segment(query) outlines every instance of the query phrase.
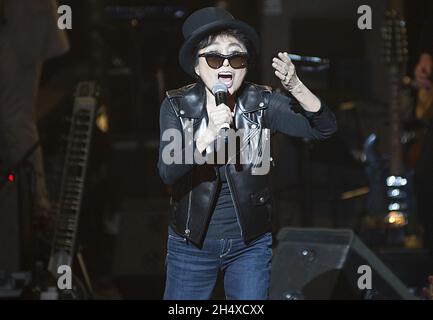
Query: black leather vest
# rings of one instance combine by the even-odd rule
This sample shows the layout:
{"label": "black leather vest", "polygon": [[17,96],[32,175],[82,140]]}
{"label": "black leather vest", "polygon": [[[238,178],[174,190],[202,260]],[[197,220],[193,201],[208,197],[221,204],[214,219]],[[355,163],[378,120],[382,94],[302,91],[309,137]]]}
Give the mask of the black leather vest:
{"label": "black leather vest", "polygon": [[[271,230],[271,217],[272,203],[270,185],[270,170],[272,158],[269,157],[270,132],[266,125],[264,116],[268,107],[268,97],[272,90],[268,87],[249,83],[245,83],[237,93],[234,123],[236,130],[242,129],[243,146],[247,146],[259,155],[248,163],[242,162],[237,164],[229,162],[225,167],[225,173],[230,190],[242,236],[245,242],[249,243],[261,235]],[[216,165],[206,163],[201,165],[197,165],[172,186],[170,202],[170,224],[174,231],[201,248],[204,239],[206,230],[213,210],[220,177]],[[206,109],[206,93],[203,84],[197,83],[167,92],[167,96],[185,132],[193,132],[195,136],[206,129],[208,119]],[[264,157],[268,157],[263,163],[256,162]]]}

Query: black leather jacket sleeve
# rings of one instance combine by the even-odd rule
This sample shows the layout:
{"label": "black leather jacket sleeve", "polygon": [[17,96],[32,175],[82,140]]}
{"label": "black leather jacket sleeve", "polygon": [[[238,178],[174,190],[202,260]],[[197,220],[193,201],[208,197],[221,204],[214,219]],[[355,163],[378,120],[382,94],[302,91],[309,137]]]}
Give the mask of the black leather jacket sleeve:
{"label": "black leather jacket sleeve", "polygon": [[316,112],[309,112],[300,107],[297,99],[274,92],[270,94],[269,99],[268,109],[266,113],[266,121],[272,132],[280,132],[287,135],[297,137],[302,137],[316,140],[329,138],[337,129],[337,125],[335,116],[329,109],[321,99],[321,108]]}
{"label": "black leather jacket sleeve", "polygon": [[[173,185],[176,181],[187,173],[198,164],[195,163],[189,164],[184,163],[185,147],[183,140],[181,150],[182,160],[180,164],[175,163],[167,164],[162,160],[163,152],[166,147],[170,150],[170,146],[167,146],[173,141],[164,141],[160,138],[159,155],[158,166],[159,174],[164,183],[168,185]],[[166,98],[161,105],[160,114],[160,137],[163,137],[163,133],[168,129],[177,131],[183,134],[183,131],[179,120],[168,99]],[[195,153],[196,147],[196,141],[191,141],[193,145],[192,149]]]}

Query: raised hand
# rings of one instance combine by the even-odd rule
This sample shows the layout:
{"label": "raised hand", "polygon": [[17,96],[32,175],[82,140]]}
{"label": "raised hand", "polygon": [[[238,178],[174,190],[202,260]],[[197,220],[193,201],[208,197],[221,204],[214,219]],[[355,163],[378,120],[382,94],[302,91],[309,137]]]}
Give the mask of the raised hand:
{"label": "raised hand", "polygon": [[272,66],[275,70],[274,72],[276,76],[280,79],[283,86],[286,90],[291,91],[298,85],[301,83],[298,77],[297,78],[295,67],[290,58],[287,52],[283,53],[279,52],[277,57],[273,58]]}
{"label": "raised hand", "polygon": [[433,59],[431,55],[425,53],[420,56],[418,63],[415,68],[415,77],[418,83],[422,88],[426,88],[427,89],[431,87],[432,87],[431,76],[432,76],[433,68]]}

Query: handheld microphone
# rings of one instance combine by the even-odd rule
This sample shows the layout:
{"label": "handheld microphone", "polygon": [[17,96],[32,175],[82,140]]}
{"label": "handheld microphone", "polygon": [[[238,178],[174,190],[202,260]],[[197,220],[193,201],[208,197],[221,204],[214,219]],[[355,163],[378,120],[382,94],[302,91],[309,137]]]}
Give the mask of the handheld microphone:
{"label": "handheld microphone", "polygon": [[[226,85],[220,82],[218,82],[213,86],[212,91],[213,95],[214,93],[215,98],[216,106],[220,106],[218,105],[223,104],[227,105],[227,94],[228,90]],[[230,127],[228,123],[225,123],[222,128],[224,128],[229,129]]]}

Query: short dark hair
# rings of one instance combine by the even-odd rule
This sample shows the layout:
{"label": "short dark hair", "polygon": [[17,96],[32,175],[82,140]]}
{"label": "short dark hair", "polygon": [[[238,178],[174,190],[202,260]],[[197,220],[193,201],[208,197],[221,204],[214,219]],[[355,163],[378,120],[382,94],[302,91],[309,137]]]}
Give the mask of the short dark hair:
{"label": "short dark hair", "polygon": [[237,29],[225,29],[227,30],[218,31],[209,35],[199,42],[193,51],[193,55],[195,58],[195,67],[198,63],[198,52],[202,49],[208,46],[213,43],[215,39],[219,36],[231,36],[240,42],[246,47],[248,55],[248,68],[253,64],[255,56],[255,51],[253,46],[246,36],[241,32]]}

